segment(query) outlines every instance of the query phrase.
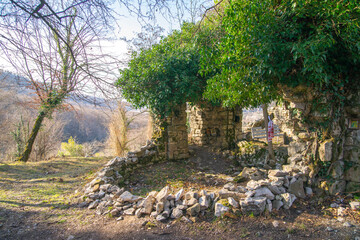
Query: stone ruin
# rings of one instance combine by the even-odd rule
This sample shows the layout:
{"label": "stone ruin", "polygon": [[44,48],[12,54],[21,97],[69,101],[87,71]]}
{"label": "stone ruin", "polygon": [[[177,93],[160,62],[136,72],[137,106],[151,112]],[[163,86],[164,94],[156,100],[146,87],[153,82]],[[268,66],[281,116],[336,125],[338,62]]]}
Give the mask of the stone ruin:
{"label": "stone ruin", "polygon": [[[298,171],[269,170],[254,168],[245,168],[237,178],[233,178],[218,191],[208,192],[204,189],[200,191],[193,191],[185,192],[183,188],[175,193],[171,193],[171,189],[167,186],[158,192],[154,191],[150,192],[145,198],[134,195],[119,186],[135,168],[146,166],[155,162],[163,160],[159,154],[159,147],[150,141],[138,151],[128,153],[127,157],[121,158],[117,157],[109,161],[101,170],[97,172],[94,179],[81,190],[82,195],[79,199],[79,205],[91,209],[96,209],[96,215],[109,215],[121,221],[125,215],[135,215],[140,218],[147,215],[161,222],[179,218],[183,221],[190,222],[196,221],[197,217],[211,211],[217,218],[226,214],[230,216],[240,213],[259,215],[266,211],[270,212],[274,209],[278,210],[282,208],[289,209],[297,198],[304,198],[312,194],[312,189],[303,185],[307,179],[305,175]],[[249,180],[245,186],[238,184],[239,180]]]}
{"label": "stone ruin", "polygon": [[[109,214],[119,220],[125,215],[135,215],[139,217],[149,215],[160,222],[179,218],[187,222],[196,221],[196,217],[211,211],[217,217],[227,214],[235,214],[239,212],[257,215],[282,208],[289,209],[297,198],[305,198],[313,194],[311,186],[319,187],[329,194],[341,193],[345,191],[349,192],[360,189],[360,162],[359,158],[360,144],[360,130],[348,128],[339,122],[335,122],[331,134],[335,138],[319,141],[315,132],[309,131],[309,126],[304,123],[297,113],[305,112],[310,119],[314,120],[327,117],[312,110],[306,94],[300,94],[284,92],[285,103],[270,110],[275,116],[274,122],[279,125],[289,143],[288,148],[288,162],[277,169],[250,168],[246,166],[241,173],[223,186],[222,190],[215,192],[207,192],[206,190],[186,192],[182,189],[174,194],[169,187],[163,188],[160,192],[152,191],[144,198],[132,194],[119,186],[135,168],[142,167],[160,161],[189,158],[187,119],[190,122],[190,142],[199,146],[214,146],[220,148],[227,148],[242,138],[241,125],[241,109],[226,109],[209,105],[205,103],[193,106],[181,106],[173,111],[172,115],[166,119],[166,123],[162,128],[157,141],[150,141],[138,151],[128,153],[127,157],[121,158],[117,157],[108,162],[103,169],[98,172],[95,178],[82,189],[79,204],[90,209],[96,209],[96,214],[102,215]],[[358,105],[353,108],[344,108],[344,119],[360,118],[360,110]],[[327,172],[332,179],[315,178],[320,168],[328,165]],[[359,209],[360,205],[353,201],[350,206],[354,209]],[[352,96],[355,101],[360,102],[360,95]],[[317,156],[320,162],[315,165],[314,160]],[[238,182],[247,181],[245,185]]]}
{"label": "stone ruin", "polygon": [[[331,128],[330,132],[320,133],[316,132],[316,127],[315,123],[321,121],[331,118],[330,114],[331,110],[321,112],[314,107],[314,99],[313,92],[309,89],[303,87],[293,88],[287,88],[282,88],[284,99],[283,104],[269,111],[275,114],[274,123],[278,125],[285,134],[286,141],[289,142],[288,149],[288,164],[281,167],[286,170],[291,169],[297,169],[303,172],[309,177],[308,182],[309,185],[317,186],[328,194],[333,195],[344,193],[353,193],[360,190],[360,127],[354,128],[350,126],[350,120],[356,119],[360,125],[360,93],[349,95],[346,101],[346,105],[340,111],[341,116],[337,120],[331,119]],[[329,98],[323,97],[318,105],[326,107],[331,100],[331,95]],[[319,134],[330,136],[324,139],[320,138]],[[308,121],[303,121],[305,117]],[[323,176],[319,175],[319,171]]]}
{"label": "stone ruin", "polygon": [[[189,140],[193,144],[199,146],[209,146],[221,149],[229,149],[235,146],[235,143],[242,138],[242,108],[228,109],[219,106],[215,106],[206,102],[202,102],[192,106],[190,105],[186,106],[185,104],[173,110],[171,115],[166,120],[165,128],[161,134],[164,147],[164,156],[168,159],[172,160],[189,158],[189,150],[188,145]],[[187,121],[190,125],[188,130]]]}

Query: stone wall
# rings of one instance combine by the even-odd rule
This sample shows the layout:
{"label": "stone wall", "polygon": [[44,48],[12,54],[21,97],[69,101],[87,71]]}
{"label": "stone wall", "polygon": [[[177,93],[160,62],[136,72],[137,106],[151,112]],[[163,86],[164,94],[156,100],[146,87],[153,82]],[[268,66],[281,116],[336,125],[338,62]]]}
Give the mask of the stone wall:
{"label": "stone wall", "polygon": [[166,122],[167,134],[166,150],[167,158],[171,160],[184,159],[189,157],[188,138],[186,122],[187,121],[186,106],[185,104],[180,106],[172,112],[171,116],[167,118]]}
{"label": "stone wall", "polygon": [[[289,154],[288,165],[283,166],[284,169],[295,168],[309,175],[309,184],[315,184],[331,195],[344,192],[354,192],[360,188],[360,162],[359,158],[360,146],[360,129],[350,129],[348,123],[350,119],[360,119],[360,93],[348,97],[347,105],[342,109],[340,117],[336,119],[331,117],[331,109],[322,112],[314,107],[314,101],[313,92],[309,89],[300,87],[293,89],[284,87],[283,91],[285,100],[281,105],[276,107],[270,111],[276,115],[274,121],[285,134],[286,142],[289,142],[288,153]],[[327,119],[333,120],[330,131],[321,133],[315,123],[320,122]],[[325,96],[318,105],[327,106],[328,101]]]}
{"label": "stone wall", "polygon": [[208,103],[202,102],[203,103],[188,107],[190,132],[190,141],[194,144],[200,146],[208,146],[224,148],[231,148],[235,142],[241,139],[242,135],[242,109],[239,108],[235,109],[227,109],[220,106],[214,106]]}

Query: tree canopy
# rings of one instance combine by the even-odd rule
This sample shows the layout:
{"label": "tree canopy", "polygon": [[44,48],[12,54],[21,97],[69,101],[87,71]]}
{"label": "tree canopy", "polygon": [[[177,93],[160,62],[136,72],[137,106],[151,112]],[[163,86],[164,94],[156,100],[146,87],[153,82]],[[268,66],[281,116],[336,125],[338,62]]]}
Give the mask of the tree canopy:
{"label": "tree canopy", "polygon": [[[265,0],[237,0],[227,2],[221,23],[224,33],[210,62],[212,68],[218,68],[220,73],[209,80],[206,95],[211,98],[219,98],[230,104],[253,105],[271,100],[276,96],[275,89],[282,85],[293,87],[300,85],[312,87],[317,91],[330,93],[342,98],[346,95],[346,91],[354,88],[359,77],[360,43],[360,31],[359,24],[360,10],[358,1],[354,0],[327,1],[313,0],[285,0],[281,1]],[[209,63],[205,68],[209,69]]]}
{"label": "tree canopy", "polygon": [[202,96],[206,83],[205,77],[200,75],[200,55],[198,51],[197,46],[190,41],[192,29],[194,28],[194,24],[184,24],[181,31],[175,31],[167,37],[162,39],[160,43],[155,45],[149,49],[144,49],[139,53],[133,53],[131,61],[129,63],[128,68],[120,71],[121,76],[118,80],[117,85],[121,90],[124,97],[137,107],[150,107],[152,111],[160,117],[165,117],[175,106],[188,102],[193,102],[199,100]]}
{"label": "tree canopy", "polygon": [[226,106],[255,107],[281,97],[279,89],[283,86],[295,87],[300,85],[310,87],[316,93],[332,96],[335,104],[342,103],[348,93],[357,89],[360,75],[360,29],[359,24],[360,10],[357,0],[340,0],[334,1],[312,0],[231,0],[219,1],[211,11],[207,12],[206,17],[189,31],[189,24],[185,25],[181,31],[173,33],[159,44],[138,54],[134,54],[128,69],[122,71],[118,84],[122,89],[125,97],[139,107],[147,106],[163,113],[180,103],[204,97],[214,102],[220,101]]}

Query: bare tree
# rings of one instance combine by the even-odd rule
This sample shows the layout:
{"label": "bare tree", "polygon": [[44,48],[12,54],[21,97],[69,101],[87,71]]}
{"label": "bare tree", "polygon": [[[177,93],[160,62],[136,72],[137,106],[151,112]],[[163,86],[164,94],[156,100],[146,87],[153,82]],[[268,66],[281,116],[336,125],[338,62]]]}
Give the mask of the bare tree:
{"label": "bare tree", "polygon": [[[38,114],[23,153],[19,158],[20,161],[28,161],[34,141],[45,118],[49,118],[55,110],[63,106],[64,102],[71,97],[81,96],[103,83],[106,78],[106,74],[111,74],[105,71],[106,65],[100,64],[107,57],[101,53],[101,49],[97,47],[105,27],[101,18],[94,18],[92,14],[77,9],[73,4],[71,9],[66,11],[67,15],[60,18],[61,22],[52,22],[50,28],[44,19],[32,18],[25,22],[16,22],[16,28],[8,27],[3,29],[1,37],[6,43],[2,48],[8,57],[9,62],[16,68],[19,73],[27,78],[30,82],[30,86],[35,94],[38,107]],[[56,16],[63,13],[59,11]],[[60,5],[65,4],[61,0]],[[31,13],[31,16],[38,13]]]}
{"label": "bare tree", "polygon": [[[138,18],[142,20],[154,18],[158,12],[164,16],[172,17],[174,8],[178,10],[177,14],[179,20],[183,15],[179,13],[189,7],[186,0],[166,0],[162,1],[154,0],[133,1],[129,0],[58,0],[22,0],[18,1],[12,0],[2,0],[0,4],[0,47],[7,58],[20,74],[29,79],[31,88],[34,92],[38,106],[38,115],[35,121],[24,151],[18,160],[26,162],[29,158],[35,139],[45,118],[50,118],[54,111],[62,106],[71,97],[85,97],[96,88],[102,91],[104,88],[103,84],[112,84],[107,80],[111,71],[103,71],[110,66],[109,62],[111,58],[105,56],[101,53],[100,42],[116,18],[116,13],[110,5],[116,1],[120,7],[126,7],[131,13],[135,13]],[[194,1],[191,1],[190,9],[194,9],[193,5]]]}

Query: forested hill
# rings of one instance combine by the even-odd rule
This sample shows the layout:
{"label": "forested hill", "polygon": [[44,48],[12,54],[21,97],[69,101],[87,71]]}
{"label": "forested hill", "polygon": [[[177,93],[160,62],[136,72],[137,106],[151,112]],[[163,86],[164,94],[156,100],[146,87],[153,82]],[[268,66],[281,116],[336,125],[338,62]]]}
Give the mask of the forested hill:
{"label": "forested hill", "polygon": [[[64,141],[72,136],[80,143],[96,141],[105,141],[108,136],[107,126],[109,114],[105,108],[104,99],[100,98],[88,97],[88,100],[79,99],[74,96],[72,96],[69,102],[74,106],[70,107],[67,107],[54,113],[53,120],[55,121],[59,121],[62,128],[60,140]],[[31,93],[34,91],[29,88],[30,85],[27,79],[10,72],[0,70],[0,113],[1,111],[0,122],[1,128],[5,131],[11,129],[16,125],[18,120],[22,118],[26,121],[32,122],[34,114],[37,110],[34,106],[34,101]],[[97,108],[90,102],[96,102],[98,106]],[[10,135],[8,133],[4,135]]]}

